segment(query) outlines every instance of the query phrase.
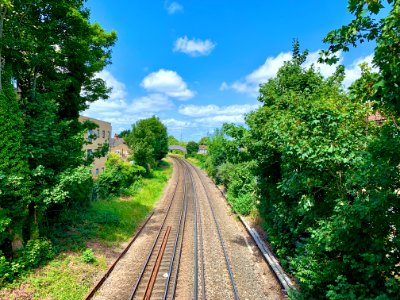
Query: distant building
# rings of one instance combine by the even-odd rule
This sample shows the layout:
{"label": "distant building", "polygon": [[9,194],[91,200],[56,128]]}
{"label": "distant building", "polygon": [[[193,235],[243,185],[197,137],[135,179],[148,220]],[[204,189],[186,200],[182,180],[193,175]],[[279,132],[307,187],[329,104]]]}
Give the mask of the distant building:
{"label": "distant building", "polygon": [[199,145],[198,155],[199,154],[207,154],[208,146],[206,145]]}
{"label": "distant building", "polygon": [[367,120],[369,121],[373,121],[378,125],[382,125],[382,123],[386,120],[381,114],[379,111],[377,111],[373,114],[368,116]]}
{"label": "distant building", "polygon": [[[88,120],[92,122],[97,124],[99,127],[92,130],[89,130],[86,132],[84,137],[89,144],[84,145],[83,148],[87,156],[91,156],[96,149],[101,145],[106,144],[110,144],[110,141],[112,129],[111,123],[84,116],[80,116],[78,120],[82,123]],[[96,177],[105,170],[105,165],[106,157],[99,158],[95,158],[93,163],[92,174],[95,178]]]}
{"label": "distant building", "polygon": [[123,160],[128,161],[129,150],[128,146],[123,138],[119,138],[117,134],[116,134],[113,136],[115,137],[110,139],[110,149],[111,153],[115,153],[119,155]]}

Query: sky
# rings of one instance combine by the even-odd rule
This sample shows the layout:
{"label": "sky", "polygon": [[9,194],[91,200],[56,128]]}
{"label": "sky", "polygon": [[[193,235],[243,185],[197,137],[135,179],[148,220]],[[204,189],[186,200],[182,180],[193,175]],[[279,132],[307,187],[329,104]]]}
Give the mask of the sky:
{"label": "sky", "polygon": [[[293,39],[298,39],[302,50],[307,49],[310,54],[304,66],[316,65],[324,76],[329,76],[336,67],[316,64],[320,50],[329,47],[322,41],[328,32],[350,22],[352,16],[347,10],[347,1],[341,0],[330,1],[312,0],[303,1],[287,0],[274,1],[260,0],[190,0],[184,1],[144,0],[88,0],[86,4],[91,13],[91,22],[97,22],[107,31],[116,30],[118,39],[112,51],[112,64],[96,75],[105,80],[107,86],[112,88],[109,99],[95,101],[82,115],[111,122],[114,133],[119,133],[141,119],[156,115],[166,125],[169,134],[183,141],[198,141],[201,137],[210,135],[225,122],[244,125],[244,115],[260,105],[257,99],[259,84],[264,83],[274,76],[283,63],[290,59]],[[364,44],[346,53],[340,53],[340,63],[346,66],[345,88],[360,75],[359,62],[372,62],[373,44]]]}

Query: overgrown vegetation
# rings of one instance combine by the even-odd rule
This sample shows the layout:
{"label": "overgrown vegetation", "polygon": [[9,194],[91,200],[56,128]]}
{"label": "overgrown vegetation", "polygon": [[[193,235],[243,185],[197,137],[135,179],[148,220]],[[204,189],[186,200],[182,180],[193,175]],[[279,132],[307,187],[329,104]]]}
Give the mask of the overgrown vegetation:
{"label": "overgrown vegetation", "polygon": [[40,265],[53,256],[53,248],[46,236],[47,220],[58,217],[60,210],[87,206],[91,199],[93,182],[86,165],[90,165],[91,159],[86,158],[82,150],[84,142],[83,132],[94,125],[89,123],[82,124],[78,122],[79,113],[87,108],[90,103],[101,98],[107,98],[108,91],[104,81],[96,77],[97,73],[110,63],[111,49],[116,39],[115,31],[108,33],[98,24],[90,23],[88,10],[84,6],[84,0],[68,1],[5,0],[0,2],[0,128],[3,136],[0,143],[0,276],[2,280],[11,280],[27,269]]}
{"label": "overgrown vegetation", "polygon": [[[83,208],[71,207],[66,210],[61,210],[56,219],[50,219],[54,214],[49,215],[47,233],[53,245],[52,252],[55,257],[39,270],[32,272],[24,272],[24,276],[13,283],[7,284],[0,294],[0,298],[12,298],[14,294],[13,290],[27,293],[35,299],[46,297],[54,299],[82,299],[94,283],[94,279],[99,272],[104,272],[107,264],[106,257],[110,252],[110,247],[120,247],[120,243],[129,240],[143,220],[153,208],[163,191],[172,172],[171,164],[163,160],[156,168],[152,170],[150,175],[132,183],[136,190],[129,198],[125,197],[112,196],[92,202],[91,205]],[[40,252],[42,257],[49,252]]]}
{"label": "overgrown vegetation", "polygon": [[[398,234],[400,205],[400,143],[399,124],[400,118],[398,80],[400,49],[399,31],[400,5],[397,1],[388,1],[389,14],[380,20],[376,20],[372,17],[381,11],[383,1],[357,1],[349,1],[349,9],[356,17],[350,24],[328,34],[325,41],[332,44],[326,54],[331,54],[367,40],[373,40],[377,42],[373,63],[380,71],[374,74],[366,65],[362,65],[363,75],[347,90],[343,89],[344,68],[340,65],[331,77],[325,78],[312,66],[308,68],[303,67],[308,51],[300,52],[298,41],[294,43],[292,59],[284,64],[275,77],[260,87],[259,100],[263,106],[246,116],[247,128],[227,124],[213,136],[209,144],[206,168],[216,181],[227,186],[228,198],[236,212],[245,214],[256,207],[264,221],[263,225],[269,240],[281,262],[298,280],[300,291],[291,297],[301,299],[397,299],[400,292],[400,239]],[[381,125],[368,121],[366,117],[377,110],[386,118]],[[328,62],[335,62],[331,56],[321,58]]]}

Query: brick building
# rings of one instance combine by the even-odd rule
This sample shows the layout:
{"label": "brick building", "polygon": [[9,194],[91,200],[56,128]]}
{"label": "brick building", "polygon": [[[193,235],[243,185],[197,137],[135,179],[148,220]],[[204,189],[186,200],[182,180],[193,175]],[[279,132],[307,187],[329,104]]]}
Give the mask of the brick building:
{"label": "brick building", "polygon": [[110,151],[119,155],[122,159],[126,161],[128,160],[129,150],[128,146],[123,138],[119,138],[117,134],[116,134],[113,136],[115,137],[110,139]]}
{"label": "brick building", "polygon": [[[97,124],[99,127],[92,130],[88,130],[85,134],[85,139],[91,144],[84,145],[83,148],[87,155],[88,156],[92,155],[95,150],[100,146],[106,143],[110,145],[110,141],[112,129],[111,123],[84,116],[80,116],[79,121],[83,123],[88,120],[92,122]],[[95,158],[93,163],[92,174],[95,177],[105,170],[105,165],[106,157],[102,157],[100,158]]]}

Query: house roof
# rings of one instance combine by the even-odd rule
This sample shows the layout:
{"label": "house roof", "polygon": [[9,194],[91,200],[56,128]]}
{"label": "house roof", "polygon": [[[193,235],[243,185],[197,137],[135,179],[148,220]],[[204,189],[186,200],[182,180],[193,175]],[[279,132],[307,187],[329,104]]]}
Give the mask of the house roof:
{"label": "house roof", "polygon": [[384,116],[383,117],[379,111],[377,111],[373,114],[368,116],[368,121],[372,121],[379,122],[386,120]]}
{"label": "house roof", "polygon": [[114,147],[118,146],[122,144],[126,144],[126,143],[123,138],[120,138],[116,136],[116,137],[110,139],[110,147]]}

